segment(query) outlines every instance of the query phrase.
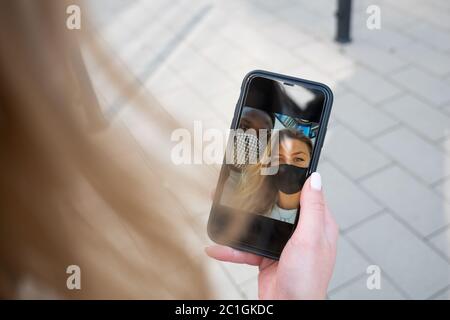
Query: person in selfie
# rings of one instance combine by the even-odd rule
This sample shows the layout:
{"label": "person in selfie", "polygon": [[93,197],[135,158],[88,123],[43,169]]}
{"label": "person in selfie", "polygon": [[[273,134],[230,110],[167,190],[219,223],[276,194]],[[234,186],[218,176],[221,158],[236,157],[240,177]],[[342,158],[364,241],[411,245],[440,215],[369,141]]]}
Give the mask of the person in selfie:
{"label": "person in selfie", "polygon": [[[170,134],[180,126],[169,113],[149,93],[143,94],[139,81],[127,81],[129,75],[99,43],[94,30],[83,19],[83,29],[74,31],[65,28],[67,6],[77,4],[85,10],[83,3],[75,0],[0,1],[0,164],[2,171],[0,182],[0,298],[79,299],[209,299],[214,297],[205,268],[207,258],[197,235],[205,233],[205,225],[197,225],[187,201],[208,201],[209,181],[216,181],[211,168],[199,166],[176,167],[167,156],[171,149]],[[314,173],[306,181],[300,193],[289,184],[278,186],[285,198],[278,191],[272,194],[272,203],[277,202],[280,207],[295,205],[289,196],[292,191],[301,207],[299,223],[278,261],[216,245],[206,247],[207,256],[223,261],[259,266],[258,289],[260,299],[324,299],[333,272],[338,234],[338,228],[326,204],[320,174]],[[143,151],[120,121],[113,121],[105,117],[90,80],[85,60],[87,54],[96,62],[96,73],[104,73],[114,91],[136,104],[131,106],[153,131],[147,137],[152,149]],[[67,268],[72,265],[81,267],[81,290],[69,290]],[[300,168],[308,162],[306,155],[297,167],[293,158],[293,148],[285,147],[283,163]],[[283,139],[296,139],[286,132]],[[296,150],[309,150],[299,145]]]}
{"label": "person in selfie", "polygon": [[[277,172],[272,175],[261,174],[261,169],[267,162],[264,160],[253,165],[248,165],[243,171],[237,192],[238,196],[241,200],[240,205],[249,210],[256,207],[256,212],[270,217],[274,219],[293,224],[295,221],[301,192],[301,188],[306,179],[306,173],[310,162],[312,150],[312,141],[297,130],[292,128],[278,129],[273,135],[273,139],[279,139],[278,148],[272,156],[272,160],[271,165],[278,168]],[[271,147],[265,149],[264,159],[267,159],[271,157],[270,153]]]}
{"label": "person in selfie", "polygon": [[239,124],[240,131],[236,131],[233,138],[234,142],[231,146],[234,150],[230,150],[233,155],[231,163],[226,166],[226,178],[221,198],[221,203],[232,207],[236,200],[235,192],[240,179],[242,171],[249,162],[259,154],[259,147],[260,143],[259,138],[259,134],[263,129],[267,134],[272,129],[275,121],[274,116],[260,109],[245,106],[243,109]]}
{"label": "person in selfie", "polygon": [[307,168],[309,167],[312,151],[312,144],[311,140],[295,129],[284,129],[279,132],[279,152],[275,161],[278,166],[278,171],[275,175],[274,184],[278,191],[277,200],[274,204],[270,216],[272,218],[293,224],[295,221],[302,187],[306,179]]}

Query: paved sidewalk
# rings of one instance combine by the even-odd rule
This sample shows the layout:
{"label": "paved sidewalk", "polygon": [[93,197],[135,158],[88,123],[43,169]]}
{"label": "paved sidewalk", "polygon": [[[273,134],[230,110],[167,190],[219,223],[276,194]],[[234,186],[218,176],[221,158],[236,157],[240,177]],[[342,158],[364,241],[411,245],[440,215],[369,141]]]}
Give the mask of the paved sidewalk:
{"label": "paved sidewalk", "polygon": [[[336,270],[328,293],[331,299],[352,298],[383,299],[450,299],[450,2],[445,0],[354,1],[353,42],[342,47],[333,42],[335,30],[335,0],[229,1],[201,0],[103,1],[96,1],[95,7],[103,35],[134,74],[156,97],[169,112],[191,127],[194,120],[204,120],[205,127],[228,128],[231,120],[243,76],[252,69],[264,69],[323,82],[329,85],[335,93],[335,103],[319,169],[323,177],[327,198],[341,228]],[[256,270],[252,267],[210,262],[219,298],[257,298]],[[367,290],[366,285],[366,268],[373,264],[380,266],[382,273],[381,290]],[[374,3],[381,7],[381,30],[366,29],[366,7]],[[140,141],[146,140],[135,123],[132,130]],[[197,217],[205,222],[208,212],[203,212]]]}

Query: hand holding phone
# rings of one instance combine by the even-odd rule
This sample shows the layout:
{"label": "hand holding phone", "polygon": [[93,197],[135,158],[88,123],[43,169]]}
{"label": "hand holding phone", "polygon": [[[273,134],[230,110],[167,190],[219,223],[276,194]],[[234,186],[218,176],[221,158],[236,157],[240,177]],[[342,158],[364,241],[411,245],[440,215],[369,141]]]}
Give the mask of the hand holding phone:
{"label": "hand holding phone", "polygon": [[327,206],[321,188],[321,176],[317,173],[313,173],[304,184],[300,202],[301,206],[300,218],[295,230],[283,250],[279,261],[274,260],[251,253],[240,251],[227,246],[215,245],[206,248],[207,254],[213,258],[222,261],[245,264],[259,266],[258,286],[259,290],[258,295],[260,299],[325,299],[329,282],[331,278],[336,256],[336,247],[338,235],[338,227]]}

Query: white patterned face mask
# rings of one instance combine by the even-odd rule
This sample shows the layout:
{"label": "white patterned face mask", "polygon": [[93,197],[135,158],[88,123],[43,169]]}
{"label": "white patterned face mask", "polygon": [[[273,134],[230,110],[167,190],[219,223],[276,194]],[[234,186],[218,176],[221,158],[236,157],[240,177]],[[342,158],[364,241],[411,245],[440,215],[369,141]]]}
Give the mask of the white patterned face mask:
{"label": "white patterned face mask", "polygon": [[232,158],[234,166],[239,169],[243,169],[246,165],[251,164],[256,164],[259,159],[259,154],[261,147],[260,141],[256,135],[242,132],[236,132],[233,143],[233,158]]}

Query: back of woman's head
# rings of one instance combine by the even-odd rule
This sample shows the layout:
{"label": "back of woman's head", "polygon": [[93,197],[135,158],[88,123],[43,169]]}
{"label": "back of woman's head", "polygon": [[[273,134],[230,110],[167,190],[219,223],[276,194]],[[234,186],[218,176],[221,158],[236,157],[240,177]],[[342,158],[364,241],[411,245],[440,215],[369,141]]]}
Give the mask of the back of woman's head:
{"label": "back of woman's head", "polygon": [[[0,182],[0,296],[11,298],[19,297],[126,298],[201,298],[209,295],[197,256],[189,255],[183,245],[192,234],[185,203],[172,189],[174,179],[179,190],[190,190],[189,197],[205,194],[204,186],[171,167],[167,151],[170,131],[177,125],[152,98],[123,77],[99,45],[85,21],[81,30],[67,30],[66,25],[66,7],[75,1],[40,0],[36,1],[17,0],[0,2],[0,162],[2,175]],[[90,56],[127,100],[132,99],[153,130],[152,139],[158,143],[152,153],[143,153],[120,121],[113,122],[104,118],[85,66],[84,57]],[[70,265],[78,265],[81,270],[81,290],[68,290],[66,269]]]}

